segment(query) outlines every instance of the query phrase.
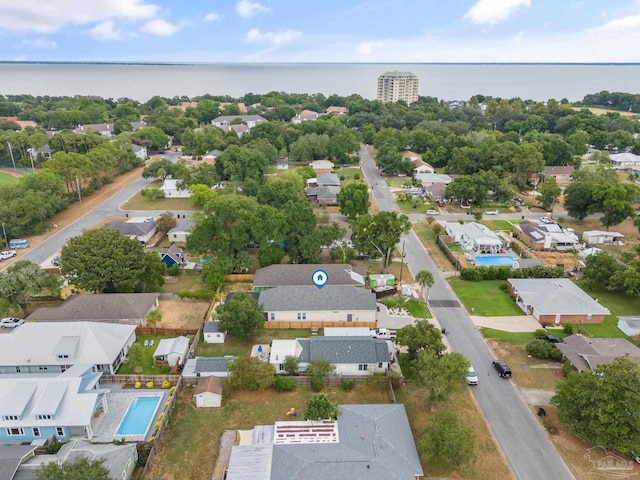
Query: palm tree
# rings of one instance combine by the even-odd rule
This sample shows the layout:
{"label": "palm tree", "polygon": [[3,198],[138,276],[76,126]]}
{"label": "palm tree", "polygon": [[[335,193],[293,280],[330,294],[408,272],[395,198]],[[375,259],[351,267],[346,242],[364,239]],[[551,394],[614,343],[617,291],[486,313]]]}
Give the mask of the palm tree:
{"label": "palm tree", "polygon": [[156,325],[158,323],[162,320],[162,315],[160,311],[156,309],[152,309],[154,310],[151,310],[147,313],[146,318],[147,323],[152,325],[154,330],[154,336],[157,334]]}
{"label": "palm tree", "polygon": [[421,270],[416,274],[415,278],[416,282],[420,285],[424,292],[425,287],[427,287],[425,299],[425,319],[427,315],[428,302],[429,296],[429,289],[433,286],[434,282],[434,277],[432,273],[428,270]]}

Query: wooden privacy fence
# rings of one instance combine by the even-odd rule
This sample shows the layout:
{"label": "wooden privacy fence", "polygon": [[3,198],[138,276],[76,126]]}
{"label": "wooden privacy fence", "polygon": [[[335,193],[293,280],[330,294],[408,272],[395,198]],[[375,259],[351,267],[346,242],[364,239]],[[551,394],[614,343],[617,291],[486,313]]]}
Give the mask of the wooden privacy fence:
{"label": "wooden privacy fence", "polygon": [[183,336],[196,335],[202,329],[190,328],[181,328],[145,327],[138,326],[136,329],[136,336]]}
{"label": "wooden privacy fence", "polygon": [[224,276],[225,280],[232,282],[253,282],[254,278],[254,274],[228,274]]}
{"label": "wooden privacy fence", "polygon": [[154,382],[155,385],[160,386],[165,379],[173,385],[177,385],[182,376],[178,375],[161,375],[139,374],[117,374],[113,375],[107,374],[103,374],[99,381],[105,384],[135,384],[136,382],[140,382],[144,385],[150,381]]}
{"label": "wooden privacy fence", "polygon": [[154,436],[154,440],[146,463],[140,478],[144,480],[151,469],[156,454],[159,447],[162,436],[167,425],[178,396],[178,394],[183,384],[181,376],[177,376],[178,378],[173,395],[171,396],[167,406],[164,411],[164,414],[159,427]]}
{"label": "wooden privacy fence", "polygon": [[328,321],[265,321],[264,325],[266,329],[308,329],[315,328],[338,327],[356,327],[377,328],[376,322],[364,322]]}

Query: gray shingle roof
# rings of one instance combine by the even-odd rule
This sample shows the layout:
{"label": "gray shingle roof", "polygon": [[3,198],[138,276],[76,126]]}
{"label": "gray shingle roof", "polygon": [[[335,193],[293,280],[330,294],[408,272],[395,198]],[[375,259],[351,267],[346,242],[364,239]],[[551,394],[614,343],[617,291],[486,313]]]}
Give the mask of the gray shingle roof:
{"label": "gray shingle roof", "polygon": [[626,339],[620,338],[591,338],[580,335],[572,335],[564,338],[564,343],[555,344],[563,354],[571,363],[579,371],[596,369],[600,365],[613,362],[616,358],[627,355],[632,360],[640,363],[640,349]]}
{"label": "gray shingle roof", "polygon": [[[309,338],[309,361],[314,361],[319,359],[326,360],[334,364],[351,364],[368,363],[389,362],[389,355],[386,340],[363,337],[348,336],[342,337],[328,337],[318,336]],[[303,354],[305,353],[303,345]]]}
{"label": "gray shingle roof", "polygon": [[337,174],[329,173],[321,173],[316,176],[318,186],[340,186],[341,184],[340,180]]}
{"label": "gray shingle roof", "polygon": [[138,293],[124,294],[114,293],[112,294],[97,294],[73,295],[58,307],[39,308],[26,319],[30,321],[36,320],[59,321],[77,321],[86,320],[90,321],[136,319],[144,319],[149,311],[157,303],[159,293]]}
{"label": "gray shingle roof", "polygon": [[272,462],[271,477],[281,480],[290,480],[302,478],[306,480],[324,480],[328,478],[358,480],[412,480],[423,472],[403,404],[375,405],[339,405],[340,414],[338,418],[339,444],[274,445]]}
{"label": "gray shingle roof", "polygon": [[0,480],[11,480],[14,476],[23,458],[35,450],[36,446],[22,445],[2,445],[0,448]]}
{"label": "gray shingle roof", "polygon": [[203,332],[206,333],[215,333],[219,332],[219,322],[215,321],[208,321],[204,323]]}
{"label": "gray shingle roof", "polygon": [[103,228],[108,229],[114,229],[120,231],[121,234],[128,236],[143,236],[147,234],[153,230],[157,226],[155,220],[148,220],[150,221],[129,223],[119,221],[115,221],[107,223]]}
{"label": "gray shingle roof", "polygon": [[227,371],[227,366],[228,362],[235,360],[235,357],[196,357],[196,363],[194,373],[224,372]]}
{"label": "gray shingle roof", "polygon": [[598,303],[569,279],[558,278],[556,279],[508,279],[509,282],[527,305],[531,305],[540,315],[549,314],[610,314],[609,310]]}
{"label": "gray shingle roof", "polygon": [[326,272],[328,276],[327,286],[344,285],[359,285],[353,280],[348,272],[353,271],[362,276],[366,275],[366,267],[353,267],[347,264],[277,264],[258,269],[255,274],[253,283],[254,287],[296,286],[307,285],[313,285],[312,279],[312,275],[315,271],[320,269]]}
{"label": "gray shingle roof", "polygon": [[320,290],[314,286],[280,286],[260,292],[258,303],[263,305],[264,312],[287,311],[322,311],[345,310],[359,311],[376,310],[376,299],[375,294],[364,288],[352,286],[326,286]]}

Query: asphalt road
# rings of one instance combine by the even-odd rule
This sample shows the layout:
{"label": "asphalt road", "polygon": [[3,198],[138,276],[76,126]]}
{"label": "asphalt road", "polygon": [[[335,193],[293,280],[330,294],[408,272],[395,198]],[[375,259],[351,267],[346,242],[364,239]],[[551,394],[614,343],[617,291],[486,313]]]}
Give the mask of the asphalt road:
{"label": "asphalt road", "polygon": [[[435,282],[429,293],[429,299],[432,312],[447,333],[447,338],[453,350],[463,353],[473,365],[479,377],[479,385],[473,388],[473,393],[485,416],[506,458],[517,478],[523,480],[540,480],[544,479],[567,480],[574,478],[563,459],[539,425],[533,413],[527,406],[510,380],[500,379],[490,364],[495,358],[491,350],[471,321],[467,313],[416,235],[413,230],[402,238],[406,264],[414,274],[423,269],[433,272]],[[360,150],[361,168],[372,189],[372,193],[380,210],[399,211],[395,202],[366,148]]]}

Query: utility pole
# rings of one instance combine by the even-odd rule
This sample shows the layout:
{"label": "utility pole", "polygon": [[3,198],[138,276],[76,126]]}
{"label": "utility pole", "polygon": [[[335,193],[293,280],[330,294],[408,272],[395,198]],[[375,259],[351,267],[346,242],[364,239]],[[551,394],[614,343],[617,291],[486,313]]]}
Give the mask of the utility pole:
{"label": "utility pole", "polygon": [[15,171],[16,169],[16,167],[13,153],[12,149],[12,145],[11,142],[8,141],[6,142],[9,148],[10,156],[11,156],[12,164]]}
{"label": "utility pole", "polygon": [[405,252],[405,240],[403,240],[401,256],[401,265],[399,283],[403,282],[402,281],[403,269],[404,264]]}

